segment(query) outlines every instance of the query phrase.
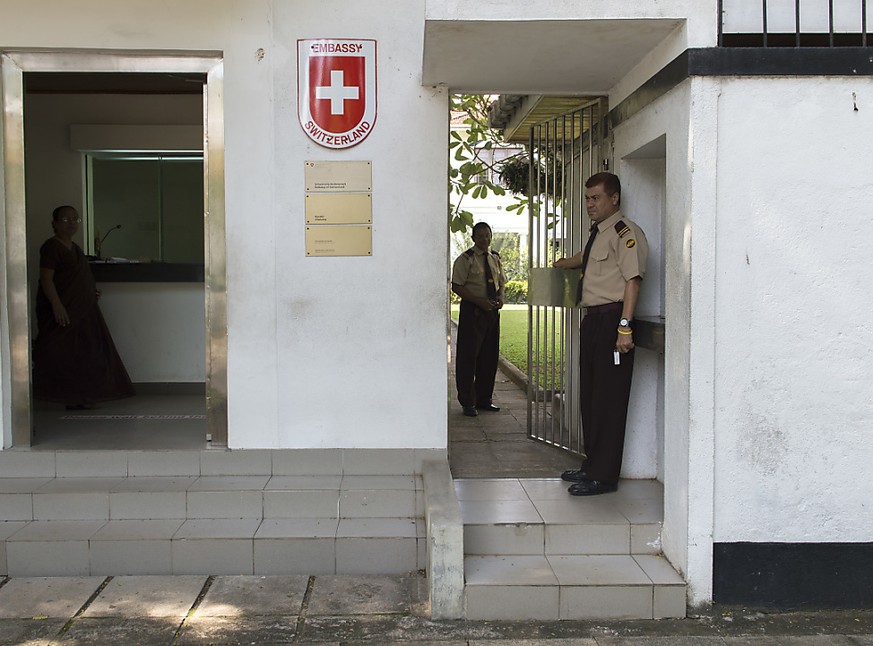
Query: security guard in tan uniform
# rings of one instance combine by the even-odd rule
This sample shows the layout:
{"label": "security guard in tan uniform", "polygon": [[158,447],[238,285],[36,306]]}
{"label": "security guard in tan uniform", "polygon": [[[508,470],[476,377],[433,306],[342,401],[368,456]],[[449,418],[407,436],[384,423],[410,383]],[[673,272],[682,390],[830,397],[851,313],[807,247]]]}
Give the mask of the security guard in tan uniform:
{"label": "security guard in tan uniform", "polygon": [[454,262],[451,280],[453,292],[461,297],[456,350],[456,381],[459,401],[466,416],[477,416],[479,411],[494,412],[501,410],[492,401],[498,359],[499,337],[499,310],[503,307],[504,297],[505,277],[499,255],[489,250],[492,234],[490,226],[484,222],[479,222],[473,228],[472,235],[474,246],[463,253]]}
{"label": "security guard in tan uniform", "polygon": [[642,230],[620,212],[620,179],[612,173],[597,173],[586,182],[585,198],[588,215],[593,225],[584,250],[571,258],[562,258],[554,263],[557,268],[583,268],[579,292],[584,312],[580,338],[580,371],[581,411],[586,460],[581,469],[565,471],[561,478],[574,483],[568,490],[571,495],[594,495],[616,491],[621,468],[627,413],[634,359],[633,319],[648,252],[647,240]]}

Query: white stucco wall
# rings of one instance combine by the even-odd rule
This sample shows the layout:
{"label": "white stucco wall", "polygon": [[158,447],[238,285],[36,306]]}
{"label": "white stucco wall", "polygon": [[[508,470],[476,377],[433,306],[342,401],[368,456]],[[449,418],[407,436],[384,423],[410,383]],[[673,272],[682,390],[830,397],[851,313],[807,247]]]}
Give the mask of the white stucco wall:
{"label": "white stucco wall", "polygon": [[[648,276],[642,295],[640,312],[655,313],[659,306],[666,320],[664,364],[657,364],[650,353],[639,352],[640,370],[635,370],[629,429],[644,423],[643,409],[652,410],[652,398],[663,397],[659,474],[665,483],[665,512],[661,546],[671,562],[687,576],[691,602],[704,602],[711,594],[711,548],[712,514],[711,506],[712,464],[711,427],[700,421],[699,410],[706,410],[706,393],[712,391],[711,381],[705,378],[706,366],[696,368],[705,376],[700,382],[692,383],[691,375],[701,354],[695,354],[696,335],[692,333],[692,297],[699,281],[701,297],[705,302],[707,280],[712,280],[707,264],[711,239],[706,222],[711,219],[707,207],[709,171],[700,161],[711,155],[712,126],[707,126],[710,93],[703,79],[687,80],[614,129],[615,170],[622,178],[629,216],[641,221],[654,248],[648,272],[661,271],[663,305],[655,297],[657,276]],[[656,176],[655,162],[663,165],[663,214],[652,217],[657,198],[651,186]],[[663,385],[663,394],[654,389],[659,379]],[[700,262],[699,274],[693,264],[693,258]],[[648,196],[634,196],[643,189]],[[699,192],[701,208],[696,205]]]}
{"label": "white stucco wall", "polygon": [[562,20],[657,19],[680,18],[688,20],[688,47],[710,46],[717,27],[714,20],[717,5],[716,0],[660,0],[656,2],[641,2],[637,0],[540,0],[536,2],[527,2],[523,0],[479,0],[472,2],[465,0],[426,0],[426,19],[431,20],[488,20],[511,21]]}
{"label": "white stucco wall", "polygon": [[867,233],[873,184],[873,83],[867,78],[730,79],[722,82],[718,110],[718,165],[716,276],[715,510],[716,542],[755,541],[798,542],[869,541],[873,531],[871,465],[873,420],[873,326],[869,314],[869,276],[873,255]]}
{"label": "white stucco wall", "polygon": [[[447,95],[444,90],[424,89],[420,84],[423,1],[386,0],[359,6],[344,2],[194,0],[155,7],[154,2],[93,0],[74,3],[47,0],[36,17],[30,5],[4,0],[0,4],[0,48],[60,48],[221,52],[224,59],[224,91],[227,246],[229,444],[234,447],[387,447],[426,448],[446,446],[445,259],[447,243],[446,220]],[[347,151],[330,151],[305,138],[296,117],[296,39],[327,37],[375,38],[378,42],[379,116],[368,140]],[[305,258],[303,163],[310,160],[371,160],[373,164],[373,258]]]}

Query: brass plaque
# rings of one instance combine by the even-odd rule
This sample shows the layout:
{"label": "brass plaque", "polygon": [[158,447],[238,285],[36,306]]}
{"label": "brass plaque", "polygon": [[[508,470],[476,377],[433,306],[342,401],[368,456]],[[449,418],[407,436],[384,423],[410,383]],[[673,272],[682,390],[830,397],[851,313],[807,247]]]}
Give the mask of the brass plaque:
{"label": "brass plaque", "polygon": [[372,193],[312,193],[305,196],[305,215],[307,224],[372,224]]}
{"label": "brass plaque", "polygon": [[305,166],[305,191],[310,192],[368,192],[372,190],[372,163],[368,161],[306,161]]}
{"label": "brass plaque", "polygon": [[339,226],[329,225],[319,225],[317,226],[306,226],[305,240],[307,257],[330,256],[372,256],[372,226],[352,225]]}

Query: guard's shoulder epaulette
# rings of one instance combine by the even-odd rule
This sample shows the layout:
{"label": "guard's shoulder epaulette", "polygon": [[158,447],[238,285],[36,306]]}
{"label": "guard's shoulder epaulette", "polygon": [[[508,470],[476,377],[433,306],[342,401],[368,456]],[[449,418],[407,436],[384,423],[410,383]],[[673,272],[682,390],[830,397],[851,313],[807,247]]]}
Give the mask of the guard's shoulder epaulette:
{"label": "guard's shoulder epaulette", "polygon": [[474,250],[475,249],[471,248],[463,252],[467,255],[471,257],[474,255]]}
{"label": "guard's shoulder epaulette", "polygon": [[491,250],[491,254],[492,254],[500,258],[499,253],[495,250]]}
{"label": "guard's shoulder epaulette", "polygon": [[620,238],[627,234],[631,232],[631,228],[622,221],[624,220],[619,220],[614,226],[615,230]]}

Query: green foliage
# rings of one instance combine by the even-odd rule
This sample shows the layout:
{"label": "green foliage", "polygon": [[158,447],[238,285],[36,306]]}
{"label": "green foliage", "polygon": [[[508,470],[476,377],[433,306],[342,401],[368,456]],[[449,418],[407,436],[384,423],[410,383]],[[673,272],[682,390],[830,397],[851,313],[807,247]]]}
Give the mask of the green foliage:
{"label": "green foliage", "polygon": [[[506,195],[506,188],[491,181],[492,172],[499,172],[501,166],[512,158],[493,164],[483,158],[483,152],[505,143],[499,130],[489,127],[488,110],[490,99],[487,95],[462,95],[452,95],[450,105],[452,113],[459,112],[465,114],[463,131],[450,130],[449,150],[454,161],[449,170],[450,211],[449,216],[451,232],[462,232],[473,227],[474,214],[463,207],[464,198],[477,199],[486,198],[489,194]],[[523,197],[517,197],[517,203],[507,208],[521,214],[527,202]]]}
{"label": "green foliage", "polygon": [[505,301],[508,303],[518,304],[519,303],[527,303],[527,298],[528,284],[526,280],[509,280],[505,286]]}
{"label": "green foliage", "polygon": [[[453,160],[449,170],[450,211],[449,218],[451,232],[463,232],[473,227],[475,214],[463,207],[464,198],[481,199],[491,194],[506,195],[508,191],[516,200],[505,209],[520,215],[528,208],[530,165],[533,158],[535,187],[534,192],[547,197],[544,215],[556,218],[556,209],[563,201],[564,162],[561,148],[546,144],[531,151],[527,145],[523,151],[496,162],[490,162],[491,155],[483,155],[484,151],[506,146],[501,131],[490,127],[488,116],[490,97],[486,95],[459,94],[451,96],[451,112],[464,114],[462,130],[450,130],[449,150]],[[534,200],[532,207],[534,217],[539,217],[538,201]],[[495,183],[490,179],[495,175],[500,178],[500,183]]]}
{"label": "green foliage", "polygon": [[492,241],[492,249],[498,251],[501,259],[501,263],[507,280],[527,280],[528,274],[528,257],[527,250],[520,247],[520,234],[511,232],[495,232]]}

